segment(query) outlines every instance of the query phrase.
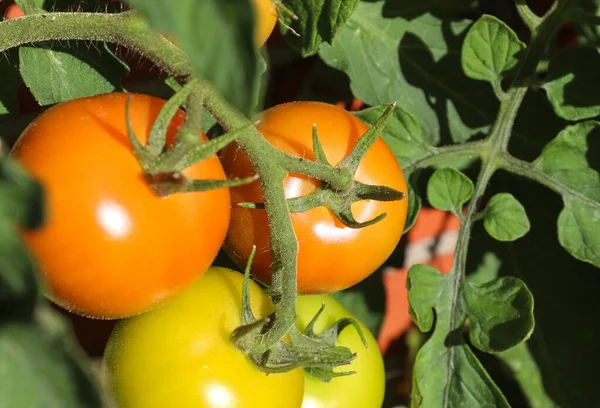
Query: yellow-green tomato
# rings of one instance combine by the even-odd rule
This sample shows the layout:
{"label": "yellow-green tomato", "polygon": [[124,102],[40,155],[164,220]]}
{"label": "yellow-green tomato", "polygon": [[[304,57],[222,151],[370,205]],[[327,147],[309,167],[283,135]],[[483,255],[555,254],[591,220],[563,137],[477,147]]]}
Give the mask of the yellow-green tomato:
{"label": "yellow-green tomato", "polygon": [[[104,356],[103,369],[108,386],[119,408],[253,408],[300,408],[303,400],[304,374],[300,368],[286,373],[267,375],[259,370],[239,351],[230,342],[230,335],[235,328],[241,325],[240,317],[243,275],[227,269],[212,267],[193,287],[166,305],[144,314],[119,322],[111,336]],[[259,286],[251,281],[250,292],[252,308],[255,316],[265,317],[273,311],[273,306],[268,296]]]}
{"label": "yellow-green tomato", "polygon": [[[354,375],[334,378],[328,384],[306,374],[304,398],[302,408],[380,408],[383,402],[385,389],[385,376],[383,359],[375,339],[363,323],[358,322],[367,341],[368,347],[366,349],[359,335],[353,326],[346,327],[339,336],[336,345],[348,347],[354,352],[358,352],[358,356],[349,365],[336,368],[335,371],[356,371]],[[316,295],[312,296],[299,296],[297,300],[297,319],[296,326],[303,331],[318,311],[322,304],[326,304],[324,311],[319,318],[315,326],[315,332],[319,334],[339,319],[349,317],[357,319],[330,295]]]}

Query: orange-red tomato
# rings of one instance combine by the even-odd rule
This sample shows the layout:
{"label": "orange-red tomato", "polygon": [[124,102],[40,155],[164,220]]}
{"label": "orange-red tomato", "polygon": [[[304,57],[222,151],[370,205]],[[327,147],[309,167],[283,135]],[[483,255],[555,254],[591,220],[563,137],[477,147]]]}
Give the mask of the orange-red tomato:
{"label": "orange-red tomato", "polygon": [[[335,292],[354,285],[375,271],[389,256],[397,245],[403,231],[407,212],[407,198],[399,201],[385,202],[369,200],[352,203],[352,212],[357,221],[362,222],[370,220],[385,212],[388,216],[376,224],[360,229],[346,228],[326,207],[320,207],[304,212],[291,214],[294,230],[299,243],[298,264],[298,293],[310,294]],[[351,151],[360,137],[368,130],[367,126],[353,115],[333,105],[315,102],[298,102],[279,105],[264,112],[256,125],[261,134],[275,147],[294,156],[314,160],[312,145],[313,124],[317,125],[318,135],[328,160],[333,165],[339,164]],[[263,282],[270,282],[271,262],[269,228],[265,211],[248,209],[233,205],[232,217],[225,247],[228,253],[241,267],[245,265],[253,245],[258,246],[251,270]],[[378,138],[361,161],[354,179],[366,184],[387,186],[406,193],[407,187],[402,171],[392,152],[382,139]],[[247,176],[253,173],[253,168],[248,158],[237,145],[232,144],[222,151],[222,160],[226,173],[231,176]],[[285,193],[287,198],[303,196],[313,192],[319,181],[297,174],[290,174],[285,181]],[[248,185],[232,189],[232,202],[262,202],[263,198],[258,181]]]}
{"label": "orange-red tomato", "polygon": [[[151,128],[165,101],[146,95],[114,93],[65,102],[49,109],[29,125],[15,145],[12,154],[24,167],[42,182],[47,195],[47,223],[40,230],[23,233],[26,242],[38,263],[50,297],[64,307],[77,313],[97,318],[118,318],[143,312],[182,292],[207,270],[221,246],[226,233],[230,215],[230,197],[227,189],[175,194],[161,198],[151,190],[133,153],[126,131],[125,106],[128,96],[132,97],[129,115],[134,132],[142,143],[146,142]],[[225,175],[217,157],[213,156],[183,171],[184,176],[196,179],[224,179]],[[180,110],[171,121],[167,136],[169,144],[173,144],[177,128],[184,122],[184,113]]]}
{"label": "orange-red tomato", "polygon": [[8,6],[6,10],[5,11],[4,18],[8,20],[17,18],[22,17],[25,15],[21,8],[17,5],[15,4],[11,4],[13,5]]}

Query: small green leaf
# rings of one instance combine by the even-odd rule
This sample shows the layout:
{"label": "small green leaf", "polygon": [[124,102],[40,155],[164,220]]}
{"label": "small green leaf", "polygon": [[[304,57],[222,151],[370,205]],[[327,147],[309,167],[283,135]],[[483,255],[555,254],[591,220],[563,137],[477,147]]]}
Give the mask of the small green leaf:
{"label": "small green leaf", "polygon": [[483,256],[482,260],[475,270],[467,276],[468,282],[478,285],[484,284],[493,280],[497,278],[502,262],[498,256],[492,252],[486,252]]}
{"label": "small green leaf", "polygon": [[558,233],[560,244],[576,258],[600,267],[600,210],[600,176],[597,171],[590,166],[588,148],[588,144],[595,138],[600,137],[600,122],[586,121],[567,127],[552,141],[545,147],[538,159],[533,163],[535,167],[548,174],[569,188],[563,192],[564,208],[558,219]]}
{"label": "small green leaf", "polygon": [[448,211],[452,211],[456,214],[461,214],[462,206],[471,198],[474,188],[472,181],[460,171],[450,168],[446,168],[437,171],[433,174],[428,183],[427,190],[427,196],[429,201],[432,206],[438,209]]}
{"label": "small green leaf", "polygon": [[[384,132],[381,136],[391,149],[402,167],[404,167],[432,153],[435,149],[424,138],[422,134],[420,125],[416,117],[400,107],[397,106],[394,111],[388,122]],[[383,115],[388,106],[377,106],[357,112],[356,116],[371,126]]]}
{"label": "small green leaf", "polygon": [[121,89],[120,82],[128,71],[127,67],[107,49],[97,49],[98,45],[91,47],[81,42],[73,42],[70,47],[49,47],[41,45],[20,47],[19,51],[21,76],[40,105],[49,105],[73,99],[111,92]]}
{"label": "small green leaf", "polygon": [[337,32],[350,17],[358,5],[360,0],[286,0],[285,6],[297,16],[298,20],[287,19],[286,24],[291,26],[295,33],[287,29],[286,38],[290,44],[300,52],[305,57],[316,53],[321,43],[325,41],[331,44]]}
{"label": "small green leaf", "polygon": [[558,406],[550,397],[544,388],[544,384],[542,376],[537,364],[526,343],[524,342],[497,355],[497,357],[509,366],[523,393],[526,397],[531,408],[558,408]]}
{"label": "small green leaf", "polygon": [[192,0],[179,0],[175,6],[171,1],[157,0],[130,0],[128,3],[145,16],[157,31],[169,33],[175,37],[180,47],[185,53],[197,76],[201,79],[209,81],[228,100],[247,114],[251,112],[257,88],[256,84],[258,67],[254,32],[255,14],[249,0],[206,0],[202,1]]}
{"label": "small green leaf", "polygon": [[577,259],[591,263],[600,268],[600,206],[598,202],[592,204],[587,201],[567,196],[564,200],[564,210],[559,214],[558,223],[559,242],[566,249]]}
{"label": "small green leaf", "polygon": [[502,277],[481,285],[468,283],[465,288],[465,295],[468,307],[468,318],[471,324],[470,341],[476,348],[489,353],[501,352],[517,345],[530,337],[534,327],[533,304],[533,296],[525,284],[519,279],[512,277]]}
{"label": "small green leaf", "polygon": [[485,217],[484,222],[484,226],[486,230],[491,236],[500,241],[513,241],[525,235],[530,230],[530,223],[524,208],[510,193],[500,193],[493,196],[487,205],[484,213]]}
{"label": "small green leaf", "polygon": [[71,355],[78,350],[72,350],[68,352],[60,342],[48,339],[44,332],[33,326],[17,323],[0,325],[0,360],[2,364],[2,370],[4,374],[0,383],[0,391],[2,406],[11,407],[34,407],[61,408],[65,407],[82,408],[102,407],[101,400],[97,389],[93,382],[90,372],[81,365],[81,360]]}
{"label": "small green leaf", "polygon": [[568,120],[577,120],[590,118],[600,115],[600,72],[597,68],[600,64],[600,54],[596,48],[586,47],[572,47],[557,53],[549,63],[547,78],[544,88],[557,115]]}
{"label": "small green leaf", "polygon": [[449,288],[447,281],[439,271],[431,266],[423,265],[414,265],[409,270],[406,283],[408,291],[408,297],[410,306],[409,311],[412,318],[422,332],[427,332],[432,329],[434,320],[434,309],[445,289]]}
{"label": "small green leaf", "polygon": [[408,208],[407,219],[405,224],[404,233],[405,233],[413,227],[416,222],[417,217],[420,211],[422,204],[422,200],[420,194],[414,186],[418,177],[418,173],[414,173],[409,176],[408,185]]}
{"label": "small green leaf", "polygon": [[484,15],[470,28],[463,44],[462,55],[462,64],[465,74],[473,79],[484,80],[494,84],[499,84],[504,73],[514,67],[518,63],[517,54],[525,48],[525,44],[519,40],[514,31],[498,18],[488,15]]}

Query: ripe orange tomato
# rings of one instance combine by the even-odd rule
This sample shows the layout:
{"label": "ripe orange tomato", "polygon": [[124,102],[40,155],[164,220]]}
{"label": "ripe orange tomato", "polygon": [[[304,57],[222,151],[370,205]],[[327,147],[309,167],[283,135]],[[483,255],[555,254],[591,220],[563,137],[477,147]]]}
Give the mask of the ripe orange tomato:
{"label": "ripe orange tomato", "polygon": [[[336,368],[335,371],[356,371],[353,375],[334,378],[328,384],[306,374],[304,397],[302,408],[346,408],[350,407],[371,408],[380,408],[383,403],[385,391],[385,373],[383,359],[376,340],[365,325],[357,320],[359,326],[365,337],[368,348],[365,347],[356,329],[351,326],[346,327],[340,334],[335,345],[347,347],[353,352],[357,352],[358,356],[349,365]],[[297,301],[297,318],[296,325],[302,332],[319,310],[322,304],[327,305],[313,328],[318,335],[343,317],[357,319],[330,295],[314,295],[312,296],[298,296]]]}
{"label": "ripe orange tomato", "polygon": [[[329,293],[345,289],[359,282],[375,271],[389,256],[395,248],[402,234],[406,219],[408,199],[386,202],[368,200],[352,203],[353,216],[360,222],[368,221],[383,213],[387,213],[387,217],[377,223],[362,229],[346,228],[326,207],[320,207],[304,212],[291,214],[294,230],[299,243],[298,264],[298,292],[305,294]],[[296,102],[276,106],[264,112],[256,125],[261,134],[275,147],[294,156],[314,160],[312,141],[313,124],[317,125],[318,136],[330,164],[337,165],[349,154],[358,140],[368,129],[366,125],[353,115],[333,105],[315,102]],[[269,229],[266,212],[262,210],[247,209],[234,205],[225,248],[227,252],[240,267],[244,267],[254,244],[257,248],[251,271],[265,283],[270,282],[271,264]],[[407,187],[402,171],[392,152],[382,139],[378,138],[362,160],[355,175],[355,179],[366,184],[387,186],[406,193]],[[222,160],[226,173],[231,176],[248,176],[253,174],[253,167],[244,152],[233,143],[222,151]],[[320,181],[296,174],[291,174],[286,178],[284,187],[286,198],[292,198],[307,195],[315,189]],[[232,190],[232,202],[263,202],[262,195],[258,181]]]}
{"label": "ripe orange tomato", "polygon": [[[104,355],[103,372],[119,408],[164,408],[168,407],[187,408],[244,408],[248,407],[273,408],[301,408],[304,389],[304,374],[302,369],[296,369],[288,372],[268,375],[258,370],[243,353],[234,348],[230,340],[230,335],[241,323],[241,304],[243,275],[227,269],[213,267],[191,288],[166,305],[144,314],[119,322],[111,336]],[[250,298],[254,314],[259,317],[267,317],[275,308],[266,294],[256,283],[250,282]]]}
{"label": "ripe orange tomato", "polygon": [[[141,168],[133,153],[126,131],[125,108],[126,99],[131,95],[130,121],[141,143],[145,143],[155,119],[165,102],[160,99],[143,95],[115,93],[64,102],[49,109],[29,125],[15,145],[12,155],[43,184],[47,195],[47,223],[40,230],[23,232],[25,240],[38,263],[50,297],[65,308],[83,315],[100,318],[119,318],[140,313],[162,303],[185,290],[210,266],[223,242],[230,217],[230,197],[227,189],[175,194],[159,198],[149,187],[143,176]],[[218,157],[214,156],[185,170],[183,175],[197,179],[225,179]],[[177,128],[183,124],[185,114],[180,110],[173,119],[167,134],[169,144],[173,144]]]}
{"label": "ripe orange tomato", "polygon": [[273,31],[278,19],[277,7],[275,5],[272,0],[251,0],[256,10],[256,20],[255,35],[256,43],[258,47],[262,46],[267,40]]}
{"label": "ripe orange tomato", "polygon": [[10,4],[5,11],[4,18],[8,20],[17,18],[22,17],[25,15],[21,8],[18,5],[14,4]]}

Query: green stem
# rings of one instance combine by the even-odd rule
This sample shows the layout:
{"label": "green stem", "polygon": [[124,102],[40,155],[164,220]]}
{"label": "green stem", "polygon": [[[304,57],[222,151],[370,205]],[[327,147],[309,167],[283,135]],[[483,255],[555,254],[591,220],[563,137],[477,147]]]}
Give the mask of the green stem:
{"label": "green stem", "polygon": [[[538,33],[533,37],[532,42],[527,49],[523,60],[518,68],[516,76],[510,87],[506,98],[501,104],[497,118],[488,137],[484,142],[491,146],[491,150],[482,157],[482,168],[475,184],[473,196],[468,205],[461,223],[452,268],[450,274],[453,286],[452,301],[450,308],[449,333],[463,325],[463,316],[457,316],[457,310],[461,297],[461,289],[466,283],[466,270],[468,250],[472,226],[475,220],[480,200],[484,195],[490,179],[501,164],[506,162],[507,150],[516,115],[527,91],[527,78],[534,73],[538,62],[549,41],[560,25],[560,19],[565,17],[566,10],[564,4],[570,4],[571,0],[566,0],[540,24]],[[448,377],[446,381],[450,384],[453,373],[454,347],[449,347],[448,352]],[[443,406],[448,406],[450,387],[446,387]]]}
{"label": "green stem", "polygon": [[600,203],[592,199],[564,184],[554,177],[540,170],[533,164],[514,157],[509,154],[504,154],[500,159],[497,166],[510,172],[537,182],[549,188],[562,196],[572,196],[592,207],[600,209]]}
{"label": "green stem", "polygon": [[542,18],[538,16],[531,10],[527,4],[526,0],[515,0],[515,4],[518,12],[521,18],[529,28],[533,33],[542,21]]}
{"label": "green stem", "polygon": [[474,157],[481,157],[489,149],[486,141],[481,140],[479,141],[469,142],[461,144],[456,144],[433,148],[430,154],[412,162],[402,167],[404,172],[408,175],[416,170],[434,165],[441,160],[446,159],[463,156]]}
{"label": "green stem", "polygon": [[0,26],[0,52],[22,45],[52,40],[79,40],[108,42],[118,44],[138,51],[151,60],[165,71],[174,76],[184,76],[191,75],[192,71],[183,52],[176,47],[165,38],[150,30],[146,22],[132,11],[117,14],[97,13],[37,13],[17,19],[4,21]]}

